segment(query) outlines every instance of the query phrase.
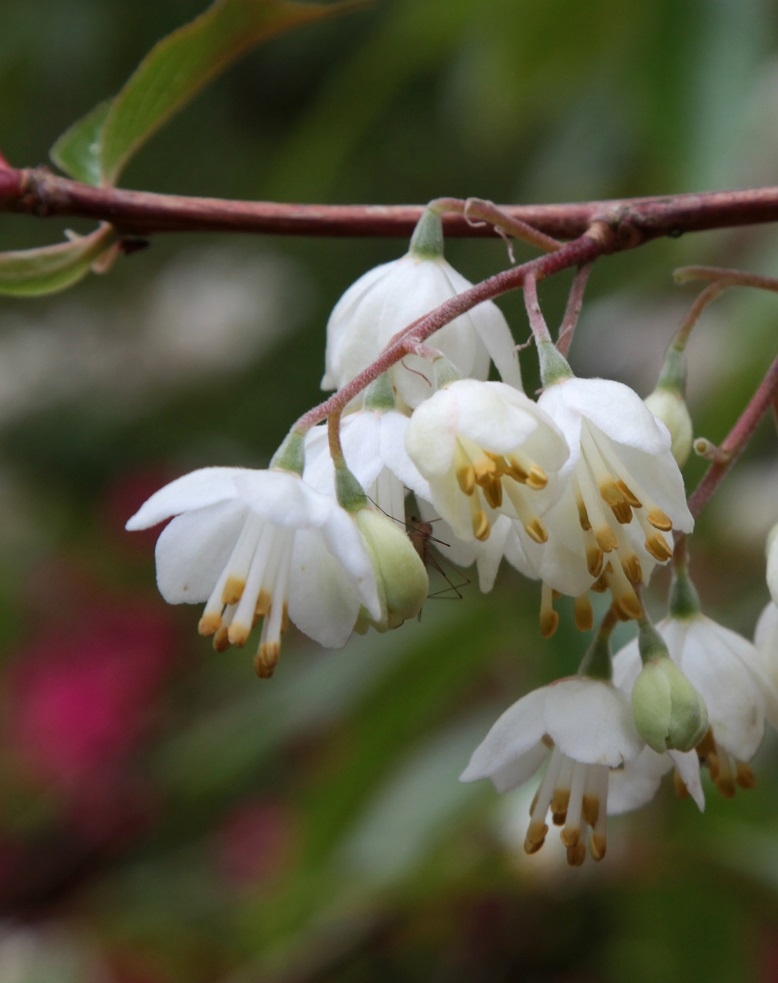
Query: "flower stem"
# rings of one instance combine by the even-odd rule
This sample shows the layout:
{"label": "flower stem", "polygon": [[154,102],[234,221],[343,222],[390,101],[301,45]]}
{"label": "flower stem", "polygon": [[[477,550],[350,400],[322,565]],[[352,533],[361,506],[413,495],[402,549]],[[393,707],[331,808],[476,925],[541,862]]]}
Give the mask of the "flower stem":
{"label": "flower stem", "polygon": [[778,397],[778,356],[771,364],[762,382],[738,420],[720,446],[718,455],[687,502],[693,516],[697,518],[703,510],[736,459],[747,444],[763,416],[767,413]]}

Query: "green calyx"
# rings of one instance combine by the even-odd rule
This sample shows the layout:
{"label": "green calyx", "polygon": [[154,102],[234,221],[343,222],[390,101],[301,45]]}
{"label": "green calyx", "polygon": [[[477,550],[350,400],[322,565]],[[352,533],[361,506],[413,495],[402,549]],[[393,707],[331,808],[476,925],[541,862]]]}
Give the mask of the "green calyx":
{"label": "green calyx", "polygon": [[675,569],[670,592],[669,605],[669,613],[675,620],[688,620],[697,616],[701,613],[701,606],[698,594],[685,567]]}
{"label": "green calyx", "polygon": [[612,659],[610,641],[612,626],[603,625],[598,632],[582,660],[578,670],[578,674],[586,677],[603,681],[610,681],[612,677]]}
{"label": "green calyx", "polygon": [[565,358],[551,341],[544,341],[537,344],[541,380],[544,388],[574,376],[574,374]]}
{"label": "green calyx", "polygon": [[382,412],[396,408],[394,389],[388,371],[384,373],[371,383],[365,391],[363,407],[367,410]]}
{"label": "green calyx", "polygon": [[668,390],[674,392],[684,398],[686,390],[687,362],[685,352],[671,345],[666,354],[663,366],[656,384],[656,390]]}
{"label": "green calyx", "polygon": [[442,220],[440,215],[434,210],[428,207],[422,214],[414,230],[409,247],[409,254],[418,259],[441,259],[444,254],[444,242]]}
{"label": "green calyx", "polygon": [[302,476],[305,462],[305,434],[298,431],[291,430],[271,459],[269,467],[273,469],[286,470]]}
{"label": "green calyx", "polygon": [[354,513],[369,506],[368,500],[364,490],[359,482],[343,461],[339,462],[335,461],[335,477],[336,495],[339,505],[347,511]]}

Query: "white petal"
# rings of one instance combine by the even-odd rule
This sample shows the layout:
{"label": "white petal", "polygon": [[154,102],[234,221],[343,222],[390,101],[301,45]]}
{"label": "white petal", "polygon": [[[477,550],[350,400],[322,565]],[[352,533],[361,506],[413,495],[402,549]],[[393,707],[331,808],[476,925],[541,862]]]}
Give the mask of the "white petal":
{"label": "white petal", "polygon": [[704,812],[705,801],[701,781],[700,765],[699,758],[695,750],[686,752],[674,751],[668,752],[679,775],[691,797],[700,810]]}
{"label": "white petal", "polygon": [[702,615],[687,620],[666,619],[657,626],[673,658],[704,699],[717,742],[741,761],[749,761],[762,741],[766,707],[761,684],[753,668],[758,658],[745,650],[751,646],[747,640]]}
{"label": "white petal", "polygon": [[766,578],[769,590],[774,604],[778,605],[778,523],[771,530],[768,535],[767,544],[767,565]]}
{"label": "white petal", "polygon": [[126,528],[131,531],[149,528],[170,517],[183,512],[201,508],[239,495],[234,483],[235,476],[249,469],[221,467],[211,467],[197,470],[181,477],[168,484],[151,496],[127,522]]}
{"label": "white petal", "polygon": [[574,760],[588,764],[600,764],[616,767],[638,755],[644,745],[634,726],[630,704],[626,695],[608,683],[582,677],[575,677],[557,682],[549,687],[544,712],[545,729],[562,752]]}
{"label": "white petal", "polygon": [[[475,750],[467,767],[460,777],[461,781],[469,782],[494,775],[510,768],[515,784],[520,784],[533,775],[539,765],[538,758],[542,759],[549,750],[541,741],[544,733],[543,716],[547,686],[531,692],[514,704],[500,716],[483,741]],[[543,748],[543,755],[539,755],[539,748]]]}
{"label": "white petal", "polygon": [[656,793],[663,775],[673,767],[672,759],[666,754],[658,754],[646,745],[637,757],[625,764],[623,768],[612,772],[610,776],[607,809],[609,815],[617,815],[640,807],[652,799]]}
{"label": "white petal", "polygon": [[289,600],[289,617],[300,630],[324,646],[332,648],[342,647],[351,635],[360,606],[360,599],[340,564],[326,547],[320,535],[303,530],[297,533],[292,554]]}
{"label": "white petal", "polygon": [[246,510],[241,502],[233,500],[218,503],[174,517],[159,536],[156,546],[157,585],[164,599],[170,604],[203,602],[208,599],[227,562],[245,520]]}

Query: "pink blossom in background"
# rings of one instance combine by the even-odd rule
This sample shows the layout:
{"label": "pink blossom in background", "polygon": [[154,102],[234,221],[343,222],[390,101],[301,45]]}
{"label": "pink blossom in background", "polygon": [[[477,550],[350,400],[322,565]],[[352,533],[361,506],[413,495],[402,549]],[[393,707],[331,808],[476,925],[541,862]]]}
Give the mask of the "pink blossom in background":
{"label": "pink blossom in background", "polygon": [[7,746],[28,774],[63,791],[80,792],[82,786],[103,772],[114,769],[133,749],[149,727],[153,700],[171,668],[178,648],[172,623],[163,608],[109,595],[99,596],[93,588],[76,608],[70,608],[73,624],[64,624],[58,619],[42,626],[39,634],[21,646],[11,664],[7,681],[8,695]]}

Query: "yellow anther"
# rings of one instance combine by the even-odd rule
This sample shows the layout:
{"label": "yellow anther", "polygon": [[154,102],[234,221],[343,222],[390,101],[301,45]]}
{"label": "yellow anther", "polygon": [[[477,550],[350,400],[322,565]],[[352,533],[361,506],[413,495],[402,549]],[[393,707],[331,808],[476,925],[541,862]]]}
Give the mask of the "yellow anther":
{"label": "yellow anther", "polygon": [[600,807],[600,800],[595,796],[585,794],[582,799],[582,815],[585,821],[589,826],[594,827],[599,817]]}
{"label": "yellow anther", "polygon": [[264,589],[260,591],[255,608],[255,615],[259,618],[264,618],[269,613],[272,601],[272,595],[266,590]]}
{"label": "yellow anther", "polygon": [[647,551],[662,564],[672,557],[672,550],[663,537],[656,534],[646,536],[645,544]]}
{"label": "yellow anther", "polygon": [[611,511],[618,522],[623,525],[626,525],[630,523],[632,519],[632,509],[628,503],[622,500],[621,502],[611,507]]}
{"label": "yellow anther", "polygon": [[638,557],[634,554],[621,559],[622,568],[628,580],[633,584],[639,584],[643,582],[642,568]]}
{"label": "yellow anther", "polygon": [[275,668],[280,654],[280,645],[276,642],[262,644],[254,659],[255,672],[259,678],[270,678],[273,674]]}
{"label": "yellow anther", "polygon": [[654,507],[648,510],[647,515],[648,522],[653,526],[661,531],[668,532],[672,530],[672,521],[660,508]]}
{"label": "yellow anther", "polygon": [[585,842],[579,842],[567,848],[567,861],[570,866],[580,866],[584,863],[586,856],[586,849]]}
{"label": "yellow anther", "polygon": [[209,637],[215,634],[221,626],[222,621],[220,613],[209,613],[203,615],[200,619],[198,625],[198,633],[202,636]]}
{"label": "yellow anther", "polygon": [[224,652],[228,650],[230,646],[230,642],[228,636],[228,631],[227,627],[222,625],[214,635],[212,644],[215,651],[220,652]]}
{"label": "yellow anther", "polygon": [[495,510],[499,509],[502,504],[502,484],[499,477],[490,476],[490,478],[482,483],[482,489],[484,497],[488,505]]}
{"label": "yellow anther", "polygon": [[245,644],[250,634],[251,627],[240,622],[234,622],[229,626],[228,633],[228,637],[230,644],[240,647]]}
{"label": "yellow anther", "polygon": [[576,628],[582,631],[588,631],[592,629],[594,622],[594,616],[592,606],[587,593],[579,597],[575,598],[574,607],[574,617]]}
{"label": "yellow anther", "polygon": [[548,831],[548,826],[542,822],[531,822],[527,831],[524,843],[524,849],[527,854],[533,854],[539,850],[543,845]]}
{"label": "yellow anther", "polygon": [[593,530],[594,535],[598,545],[604,553],[609,553],[618,548],[618,541],[612,530],[607,526],[601,526]]}
{"label": "yellow anther", "polygon": [[543,469],[536,465],[531,466],[527,479],[527,486],[533,490],[539,490],[545,488],[548,483],[548,477]]}
{"label": "yellow anther", "polygon": [[553,824],[560,825],[564,824],[569,806],[570,789],[556,788],[551,798],[550,807],[552,814]]}
{"label": "yellow anther", "polygon": [[491,525],[487,516],[484,510],[478,509],[473,513],[472,522],[472,526],[474,537],[479,541],[483,542],[489,537],[491,529]]}
{"label": "yellow anther", "polygon": [[581,838],[581,829],[577,826],[565,826],[560,833],[560,838],[563,844],[569,849],[578,845]]}
{"label": "yellow anther", "polygon": [[750,789],[756,787],[756,778],[752,770],[749,765],[743,762],[736,762],[736,782],[741,788]]}
{"label": "yellow anther", "polygon": [[634,508],[638,508],[642,507],[642,503],[633,493],[623,480],[619,479],[616,483],[619,489],[629,504]]}
{"label": "yellow anther", "polygon": [[559,620],[558,614],[552,609],[548,611],[541,611],[539,622],[540,631],[542,638],[549,638],[553,636],[558,628]]}
{"label": "yellow anther", "polygon": [[529,522],[524,524],[524,528],[532,540],[539,544],[547,542],[548,538],[548,531],[540,519],[536,517]]}
{"label": "yellow anther", "polygon": [[612,476],[608,475],[601,478],[598,485],[600,495],[607,505],[611,508],[624,502],[624,496],[618,487]]}
{"label": "yellow anther", "polygon": [[455,476],[460,489],[465,495],[472,495],[475,489],[476,484],[475,471],[470,463],[456,469]]}
{"label": "yellow anther", "polygon": [[603,570],[604,552],[595,544],[588,547],[586,551],[587,568],[592,577],[599,577]]}
{"label": "yellow anther", "polygon": [[528,470],[524,468],[515,455],[506,455],[504,460],[505,464],[505,473],[515,480],[520,483],[526,483],[529,476]]}
{"label": "yellow anther", "polygon": [[229,576],[226,581],[225,585],[222,592],[222,603],[226,605],[233,604],[237,604],[241,598],[245,587],[245,579],[233,576]]}
{"label": "yellow anther", "polygon": [[599,861],[603,859],[606,853],[606,849],[607,845],[605,836],[597,833],[594,833],[591,837],[589,845],[590,854],[595,861]]}
{"label": "yellow anther", "polygon": [[576,502],[578,513],[580,526],[585,532],[591,530],[591,523],[582,497],[580,495],[576,497]]}

